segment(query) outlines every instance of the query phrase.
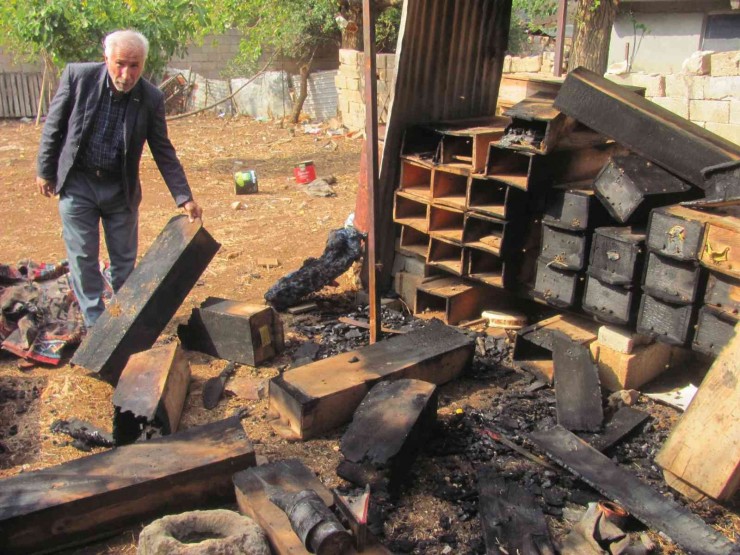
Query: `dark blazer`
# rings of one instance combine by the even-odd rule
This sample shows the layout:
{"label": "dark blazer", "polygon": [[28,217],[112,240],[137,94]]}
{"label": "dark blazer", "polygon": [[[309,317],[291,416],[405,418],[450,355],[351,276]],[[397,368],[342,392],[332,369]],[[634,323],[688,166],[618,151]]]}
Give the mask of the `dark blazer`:
{"label": "dark blazer", "polygon": [[[72,168],[81,152],[81,146],[91,132],[96,111],[108,75],[105,63],[73,63],[66,67],[61,77],[58,89],[50,106],[41,138],[37,162],[37,172],[40,177],[49,180],[56,180],[56,194],[62,190]],[[193,197],[183,169],[167,133],[163,92],[142,77],[130,93],[125,117],[124,150],[121,168],[125,190],[129,206],[137,208],[141,200],[141,186],[139,176],[139,166],[144,144],[147,142],[157,166],[177,205],[181,206]]]}

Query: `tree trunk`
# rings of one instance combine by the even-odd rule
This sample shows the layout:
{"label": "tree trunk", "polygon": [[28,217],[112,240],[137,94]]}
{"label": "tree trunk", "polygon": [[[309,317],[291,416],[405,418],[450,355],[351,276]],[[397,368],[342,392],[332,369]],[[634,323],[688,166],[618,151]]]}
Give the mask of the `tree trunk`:
{"label": "tree trunk", "polygon": [[310,68],[309,64],[305,64],[300,67],[300,86],[299,93],[295,100],[291,116],[291,123],[298,123],[302,108],[306,98],[307,98],[308,80]]}
{"label": "tree trunk", "polygon": [[568,72],[582,65],[600,75],[604,74],[607,68],[611,30],[617,10],[617,0],[601,0],[596,7],[593,0],[578,0],[578,4],[575,17],[576,27],[573,44],[571,50],[568,65]]}
{"label": "tree trunk", "polygon": [[363,42],[362,27],[363,23],[362,4],[352,4],[344,11],[343,15],[348,21],[347,27],[342,30],[342,41],[341,48],[363,51]]}

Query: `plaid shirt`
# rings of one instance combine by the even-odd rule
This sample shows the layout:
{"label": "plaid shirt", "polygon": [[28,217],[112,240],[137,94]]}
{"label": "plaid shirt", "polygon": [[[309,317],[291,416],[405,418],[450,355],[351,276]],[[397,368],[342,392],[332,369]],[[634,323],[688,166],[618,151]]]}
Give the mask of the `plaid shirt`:
{"label": "plaid shirt", "polygon": [[90,169],[100,169],[113,172],[120,172],[122,167],[124,124],[124,120],[129,94],[121,94],[113,90],[108,77],[105,81],[105,87],[98,106],[91,134],[90,134],[84,156],[84,166]]}

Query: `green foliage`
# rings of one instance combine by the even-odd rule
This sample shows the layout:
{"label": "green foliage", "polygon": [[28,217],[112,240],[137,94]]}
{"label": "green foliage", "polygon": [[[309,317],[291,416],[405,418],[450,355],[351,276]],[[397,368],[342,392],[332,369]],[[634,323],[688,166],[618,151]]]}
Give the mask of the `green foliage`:
{"label": "green foliage", "polygon": [[27,57],[42,55],[59,67],[71,61],[93,61],[102,59],[102,40],[106,34],[117,29],[132,28],[141,31],[150,40],[150,51],[147,63],[147,72],[154,73],[161,69],[169,58],[176,53],[181,54],[189,41],[196,40],[214,28],[210,13],[212,3],[207,0],[6,0],[0,4],[0,44],[19,55]]}
{"label": "green foliage", "polygon": [[226,24],[238,28],[244,35],[241,42],[239,64],[252,70],[257,69],[262,54],[282,56],[296,60],[300,64],[309,63],[318,48],[330,43],[337,43],[340,39],[340,31],[334,18],[337,11],[337,0],[331,0],[241,0],[224,0],[220,7],[219,15],[214,18]]}
{"label": "green foliage", "polygon": [[553,15],[557,12],[557,0],[513,0],[512,7],[512,13],[509,37],[509,51],[515,53],[522,53],[526,48],[526,43],[527,33],[542,30],[542,22]]}
{"label": "green foliage", "polygon": [[402,12],[401,8],[396,6],[392,6],[382,11],[377,17],[375,26],[376,32],[376,46],[377,52],[394,52],[397,44]]}

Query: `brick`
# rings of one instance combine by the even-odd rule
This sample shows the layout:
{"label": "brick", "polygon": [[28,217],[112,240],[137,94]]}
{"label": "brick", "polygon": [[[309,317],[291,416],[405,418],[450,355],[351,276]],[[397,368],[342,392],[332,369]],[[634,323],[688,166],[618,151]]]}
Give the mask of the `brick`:
{"label": "brick", "polygon": [[711,59],[712,51],[696,51],[682,63],[682,72],[691,75],[706,75],[710,73],[711,67]]}
{"label": "brick", "polygon": [[705,124],[706,129],[722,137],[735,143],[735,144],[740,145],[740,125],[736,125],[717,123],[708,122]]}
{"label": "brick", "polygon": [[645,87],[647,97],[661,97],[666,96],[666,92],[665,77],[661,75],[653,75],[637,73],[638,74],[632,74],[631,83],[633,86]]}
{"label": "brick", "polygon": [[359,60],[360,52],[355,50],[345,49],[340,49],[339,54],[339,59],[341,64],[355,65],[355,66],[359,64]]}
{"label": "brick", "polygon": [[689,118],[689,99],[686,97],[667,97],[656,97],[650,100],[656,104],[659,105],[680,116],[687,119]]}
{"label": "brick", "polygon": [[696,120],[715,123],[729,123],[730,105],[729,101],[713,100],[691,100],[689,103],[689,112],[691,120]]}
{"label": "brick", "polygon": [[512,57],[512,62],[511,71],[515,73],[536,73],[540,71],[541,67],[541,58],[538,54],[537,56],[517,57]]}
{"label": "brick", "polygon": [[730,100],[730,119],[729,123],[732,125],[736,125],[740,126],[740,100]]}
{"label": "brick", "polygon": [[512,70],[512,57],[511,55],[507,55],[504,59],[503,68],[503,72],[506,73],[510,73]]}
{"label": "brick", "polygon": [[718,77],[712,76],[705,81],[704,90],[704,98],[708,100],[720,100],[730,98],[740,99],[740,76],[724,77]]}
{"label": "brick", "polygon": [[721,52],[715,53],[711,55],[711,76],[740,76],[740,51]]}
{"label": "brick", "polygon": [[620,327],[604,325],[600,327],[598,333],[598,344],[612,349],[618,352],[630,355],[637,346],[649,344],[652,342],[651,338]]}

